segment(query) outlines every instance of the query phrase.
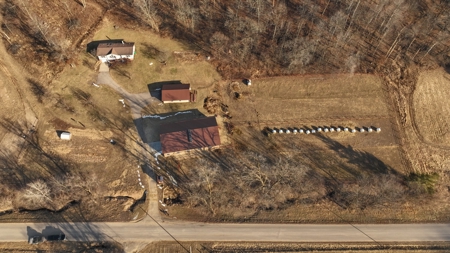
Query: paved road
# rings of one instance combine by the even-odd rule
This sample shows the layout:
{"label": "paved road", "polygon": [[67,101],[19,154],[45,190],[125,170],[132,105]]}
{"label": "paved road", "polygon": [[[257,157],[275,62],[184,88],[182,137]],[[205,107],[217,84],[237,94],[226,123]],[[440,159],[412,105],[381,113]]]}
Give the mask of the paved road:
{"label": "paved road", "polygon": [[75,241],[96,241],[115,240],[120,242],[131,241],[145,241],[174,240],[168,233],[180,241],[267,241],[290,242],[353,242],[416,241],[450,241],[450,224],[396,224],[374,225],[306,225],[284,224],[214,224],[183,222],[172,223],[168,222],[161,223],[164,229],[154,223],[144,223],[72,223],[48,224],[8,223],[0,224],[0,241],[26,241],[29,235],[35,231],[39,232],[50,226],[62,230],[66,235],[68,240]]}

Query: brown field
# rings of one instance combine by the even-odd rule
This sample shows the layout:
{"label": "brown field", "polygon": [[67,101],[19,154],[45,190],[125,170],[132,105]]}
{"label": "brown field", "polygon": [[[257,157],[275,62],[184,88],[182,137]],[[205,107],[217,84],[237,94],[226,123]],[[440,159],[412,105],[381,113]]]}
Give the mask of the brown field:
{"label": "brown field", "polygon": [[338,118],[341,121],[363,118],[373,118],[388,117],[388,112],[383,93],[381,80],[375,76],[371,75],[315,75],[313,76],[300,76],[265,78],[252,80],[252,86],[247,86],[241,83],[237,86],[229,87],[228,92],[236,91],[244,94],[244,98],[230,104],[235,112],[232,118],[237,121],[256,120],[255,111],[251,115],[239,113],[238,108],[252,108],[259,112],[259,121],[282,122],[289,121],[301,123],[314,123],[318,120],[335,122]]}
{"label": "brown field", "polygon": [[259,243],[246,242],[178,242],[161,241],[149,244],[138,253],[163,253],[167,252],[176,253],[189,252],[190,249],[193,252],[225,253],[238,252],[270,252],[274,253],[279,252],[313,252],[336,253],[362,252],[369,253],[405,253],[409,252],[420,253],[440,253],[446,252],[450,246],[448,243],[425,243],[421,244],[407,243],[397,244],[399,243],[382,243],[378,244],[356,243],[329,243],[325,244],[321,243],[289,243],[267,242],[257,242]]}
{"label": "brown field", "polygon": [[122,247],[119,243],[99,242],[101,243],[91,242],[86,243],[65,241],[66,242],[58,242],[54,243],[50,242],[46,242],[36,245],[30,245],[26,242],[16,242],[0,243],[0,251],[5,253],[9,253],[46,252],[75,252],[110,253],[119,253],[124,252]]}
{"label": "brown field", "polygon": [[413,102],[414,114],[411,116],[414,118],[418,132],[426,142],[438,145],[444,147],[449,147],[450,139],[450,104],[447,102],[450,97],[450,74],[443,69],[437,69],[437,70],[422,72],[419,76],[418,82],[413,97]]}
{"label": "brown field", "polygon": [[[334,148],[313,134],[309,135],[302,134],[292,135],[272,135],[272,138],[278,140],[287,152],[304,153],[313,150],[333,150],[337,153],[341,150],[364,150],[379,159],[389,167],[399,172],[404,171],[395,133],[392,123],[393,119],[389,112],[389,105],[385,98],[381,81],[378,77],[371,75],[319,75],[313,76],[279,77],[258,79],[252,80],[252,86],[247,86],[241,83],[237,89],[235,84],[227,87],[229,93],[238,92],[246,95],[239,99],[229,98],[225,100],[229,107],[232,118],[231,122],[240,127],[241,131],[245,131],[247,125],[251,125],[260,130],[267,128],[296,128],[337,127],[347,127],[351,128],[368,127],[379,127],[383,130],[379,133],[355,133],[337,132],[322,134],[337,142]],[[297,139],[305,145],[300,149],[283,146],[286,141]],[[346,177],[346,173],[334,172],[342,177]]]}

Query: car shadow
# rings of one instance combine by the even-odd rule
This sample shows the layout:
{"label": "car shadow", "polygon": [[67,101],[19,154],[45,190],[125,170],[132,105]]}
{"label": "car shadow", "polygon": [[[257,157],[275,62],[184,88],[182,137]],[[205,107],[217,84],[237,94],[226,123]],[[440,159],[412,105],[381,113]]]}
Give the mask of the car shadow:
{"label": "car shadow", "polygon": [[29,226],[27,226],[27,232],[28,240],[33,237],[38,236],[42,236],[42,234],[36,230],[32,228]]}
{"label": "car shadow", "polygon": [[57,235],[64,234],[62,230],[58,228],[51,226],[46,226],[42,231],[42,235],[46,238],[50,237],[48,236]]}

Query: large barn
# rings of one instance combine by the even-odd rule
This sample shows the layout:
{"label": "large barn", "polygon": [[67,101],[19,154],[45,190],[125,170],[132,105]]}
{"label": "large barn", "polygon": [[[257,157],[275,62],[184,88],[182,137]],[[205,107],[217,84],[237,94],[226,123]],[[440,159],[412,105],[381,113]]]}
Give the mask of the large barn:
{"label": "large barn", "polygon": [[204,118],[201,118],[177,122],[161,125],[160,136],[162,151],[165,157],[167,156],[191,150],[216,148],[221,144],[220,139],[218,125],[215,117],[208,117]]}
{"label": "large barn", "polygon": [[122,41],[122,43],[101,43],[97,46],[96,55],[99,59],[99,60],[103,62],[107,62],[116,60],[125,59],[133,60],[134,59],[135,49],[135,43],[133,42],[126,42]]}

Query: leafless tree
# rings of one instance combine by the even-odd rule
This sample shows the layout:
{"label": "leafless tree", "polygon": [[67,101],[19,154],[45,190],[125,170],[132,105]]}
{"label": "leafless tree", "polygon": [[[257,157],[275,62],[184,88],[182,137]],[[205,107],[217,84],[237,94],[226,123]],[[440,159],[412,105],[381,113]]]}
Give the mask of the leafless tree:
{"label": "leafless tree", "polygon": [[50,202],[52,202],[52,200],[50,196],[51,192],[51,190],[48,184],[42,180],[38,180],[27,184],[27,188],[23,191],[22,196],[24,200],[26,200],[25,204],[29,204],[33,206],[39,206],[41,207]]}
{"label": "leafless tree", "polygon": [[154,7],[153,0],[139,0],[135,1],[135,4],[140,10],[151,27],[157,32],[159,32],[159,30],[157,14],[156,8]]}
{"label": "leafless tree", "polygon": [[220,32],[216,32],[211,36],[210,41],[213,50],[215,50],[219,55],[220,56],[224,54],[225,54],[225,49],[228,45],[229,39],[227,36]]}

